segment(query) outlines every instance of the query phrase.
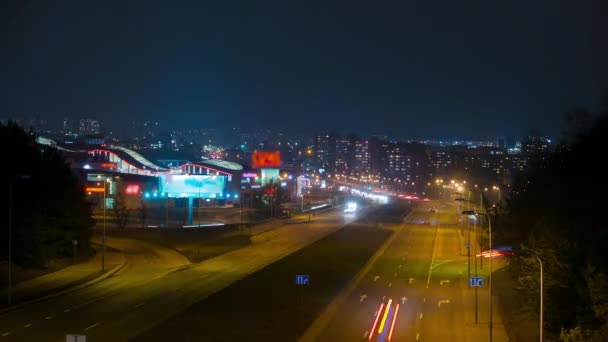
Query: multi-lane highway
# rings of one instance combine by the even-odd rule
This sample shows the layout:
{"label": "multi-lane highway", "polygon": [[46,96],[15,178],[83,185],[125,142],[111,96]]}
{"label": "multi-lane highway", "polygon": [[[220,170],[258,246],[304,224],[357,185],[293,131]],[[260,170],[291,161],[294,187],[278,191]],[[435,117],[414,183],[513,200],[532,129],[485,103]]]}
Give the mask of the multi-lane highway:
{"label": "multi-lane highway", "polygon": [[337,230],[346,223],[342,211],[336,210],[316,215],[310,224],[289,225],[258,235],[252,245],[194,265],[190,264],[180,255],[172,251],[129,240],[113,239],[110,244],[125,251],[129,265],[111,278],[89,287],[61,296],[29,305],[0,315],[0,341],[64,341],[67,333],[87,335],[87,341],[126,341],[146,329],[249,274]]}
{"label": "multi-lane highway", "polygon": [[[384,251],[372,265],[353,291],[347,295],[326,326],[316,334],[307,334],[308,339],[323,341],[353,341],[358,340],[381,341],[470,341],[486,340],[489,336],[488,319],[489,304],[487,290],[479,290],[479,324],[474,324],[474,304],[467,283],[467,259],[462,252],[458,218],[455,207],[433,203],[422,203],[406,219]],[[494,341],[508,341],[500,320],[499,312],[494,310]],[[436,212],[430,213],[430,206],[435,206]]]}

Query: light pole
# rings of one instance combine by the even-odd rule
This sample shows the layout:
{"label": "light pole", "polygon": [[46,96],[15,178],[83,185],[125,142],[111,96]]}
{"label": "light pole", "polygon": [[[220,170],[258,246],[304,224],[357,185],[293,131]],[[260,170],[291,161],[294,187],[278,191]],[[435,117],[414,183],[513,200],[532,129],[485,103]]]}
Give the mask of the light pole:
{"label": "light pole", "polygon": [[489,258],[489,317],[489,341],[492,342],[493,332],[493,311],[492,294],[493,290],[492,283],[492,260],[494,256],[492,250],[492,235],[491,216],[487,213],[478,213],[478,215],[482,215],[486,216],[488,220],[489,234],[489,246],[488,250],[490,251]]}
{"label": "light pole", "polygon": [[105,272],[105,262],[106,240],[106,209],[107,205],[106,198],[106,183],[110,183],[110,179],[106,178],[103,183],[104,185],[104,190],[103,195],[104,193],[103,204],[103,222],[102,243],[102,273]]}
{"label": "light pole", "polygon": [[29,179],[31,175],[27,175],[22,175],[13,176],[9,180],[9,205],[8,212],[9,216],[8,223],[8,283],[7,300],[9,307],[11,304],[12,278],[12,207],[13,203],[12,202],[13,198],[12,194],[13,186],[13,182],[16,180],[22,180]]}
{"label": "light pole", "polygon": [[541,260],[538,254],[534,253],[535,256],[539,263],[540,269],[540,311],[539,316],[540,314],[539,321],[539,341],[542,342],[543,340],[543,265]]}
{"label": "light pole", "polygon": [[493,188],[491,189],[499,191],[498,192],[498,202],[500,205],[501,199],[501,191],[500,187],[496,186],[491,187]]}

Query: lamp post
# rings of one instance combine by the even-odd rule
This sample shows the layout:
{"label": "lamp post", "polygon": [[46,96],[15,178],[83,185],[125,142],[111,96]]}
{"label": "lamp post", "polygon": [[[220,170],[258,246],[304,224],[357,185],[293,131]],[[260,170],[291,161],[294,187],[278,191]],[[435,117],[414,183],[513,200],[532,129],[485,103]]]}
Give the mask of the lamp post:
{"label": "lamp post", "polygon": [[106,178],[103,183],[104,184],[104,188],[103,195],[104,193],[103,204],[103,222],[102,243],[102,273],[105,272],[105,263],[106,241],[106,209],[107,205],[106,196],[106,186],[110,181],[110,179]]}
{"label": "lamp post", "polygon": [[492,246],[492,235],[491,216],[487,213],[478,213],[478,215],[482,215],[486,216],[488,220],[489,234],[489,246],[488,250],[490,251],[489,259],[489,341],[492,342],[493,332],[493,309],[492,294],[493,290],[492,283],[492,261],[493,257]]}
{"label": "lamp post", "polygon": [[9,306],[11,305],[12,277],[12,223],[13,189],[13,184],[15,180],[25,180],[30,178],[30,175],[20,175],[14,176],[9,179],[9,205],[8,212],[9,216],[8,221],[8,275],[7,302]]}

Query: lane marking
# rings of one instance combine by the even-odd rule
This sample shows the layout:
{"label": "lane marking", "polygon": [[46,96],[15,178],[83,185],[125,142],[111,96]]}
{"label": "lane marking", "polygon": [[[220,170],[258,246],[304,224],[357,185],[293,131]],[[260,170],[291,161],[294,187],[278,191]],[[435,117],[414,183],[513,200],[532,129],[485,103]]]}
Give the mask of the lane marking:
{"label": "lane marking", "polygon": [[434,262],[436,249],[438,240],[438,237],[439,225],[437,225],[434,242],[434,244],[431,262],[429,268],[426,287],[427,289],[429,286],[430,280]]}
{"label": "lane marking", "polygon": [[420,321],[423,317],[423,313],[420,313],[419,317]]}
{"label": "lane marking", "polygon": [[388,286],[388,287],[392,287],[392,282],[390,282]]}
{"label": "lane marking", "polygon": [[411,278],[410,276],[409,281],[410,286],[415,279],[412,277]]}
{"label": "lane marking", "polygon": [[24,328],[27,328],[33,325],[29,323],[25,325]]}
{"label": "lane marking", "polygon": [[406,303],[404,302],[408,300],[409,299],[405,296],[404,296],[402,297],[401,298],[401,303],[402,305]]}
{"label": "lane marking", "polygon": [[203,279],[208,277],[209,275],[210,274],[206,274],[202,276],[201,275],[200,279]]}
{"label": "lane marking", "polygon": [[392,299],[389,299],[386,309],[385,309],[383,317],[380,323],[379,329],[378,330],[378,334],[381,334],[383,331],[390,309],[392,303]]}
{"label": "lane marking", "polygon": [[397,304],[395,309],[395,313],[394,313],[391,326],[388,337],[388,341],[390,341],[392,337],[393,331],[397,318],[397,314],[399,310],[399,305],[401,304]]}
{"label": "lane marking", "polygon": [[86,331],[95,327],[101,324],[98,322],[84,329],[84,331]]}
{"label": "lane marking", "polygon": [[368,297],[366,296],[368,295],[364,294],[360,296],[360,302],[363,302],[364,299]]}
{"label": "lane marking", "polygon": [[369,340],[370,342],[373,336],[373,333],[377,324],[380,314],[384,305],[384,303],[381,303],[380,307],[377,314],[372,327],[371,332],[369,335]]}
{"label": "lane marking", "polygon": [[70,309],[65,309],[63,312],[65,313],[70,312]]}
{"label": "lane marking", "polygon": [[142,302],[138,304],[134,307],[136,309],[146,304],[146,302]]}
{"label": "lane marking", "polygon": [[375,282],[381,277],[377,275],[375,276],[373,281]]}
{"label": "lane marking", "polygon": [[9,332],[5,332],[7,333],[3,333],[2,336],[3,337],[7,336],[11,333]]}
{"label": "lane marking", "polygon": [[394,273],[394,277],[397,277],[397,273]]}
{"label": "lane marking", "polygon": [[419,334],[417,331],[416,336],[416,341],[420,340],[419,339]]}
{"label": "lane marking", "polygon": [[439,309],[441,306],[441,304],[450,304],[450,300],[448,299],[444,300],[440,300],[439,299],[438,304]]}
{"label": "lane marking", "polygon": [[52,319],[52,316],[49,316],[45,317],[46,320],[48,320]]}
{"label": "lane marking", "polygon": [[366,338],[367,338],[367,337],[369,333],[369,331],[367,331],[365,332],[363,337]]}
{"label": "lane marking", "polygon": [[450,284],[450,280],[441,280],[440,283],[440,285],[449,284]]}
{"label": "lane marking", "polygon": [[423,300],[424,303],[426,303],[426,297],[424,297]]}

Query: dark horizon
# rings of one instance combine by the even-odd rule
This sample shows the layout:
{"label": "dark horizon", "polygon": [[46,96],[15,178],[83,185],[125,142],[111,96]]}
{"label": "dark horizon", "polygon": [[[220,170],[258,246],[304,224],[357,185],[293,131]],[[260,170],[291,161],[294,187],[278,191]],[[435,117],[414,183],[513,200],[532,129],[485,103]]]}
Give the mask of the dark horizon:
{"label": "dark horizon", "polygon": [[64,116],[95,117],[112,130],[125,125],[120,119],[158,121],[168,129],[195,127],[225,128],[249,126],[310,132],[338,130],[366,135],[377,133],[400,137],[450,139],[489,139],[500,136],[522,136],[534,128],[554,138],[559,132],[562,114],[581,104],[597,111],[608,76],[608,50],[602,38],[607,26],[601,19],[605,7],[600,0],[585,2],[543,0],[530,5],[506,0],[490,7],[480,3],[445,3],[441,9],[425,3],[370,6],[362,2],[344,6],[336,4],[290,4],[278,2],[264,6],[241,1],[238,5],[193,3],[182,7],[150,2],[126,5],[121,2],[53,4],[38,1],[5,3],[2,17],[7,29],[0,33],[6,52],[0,58],[1,85],[0,117],[39,117],[58,122]]}

